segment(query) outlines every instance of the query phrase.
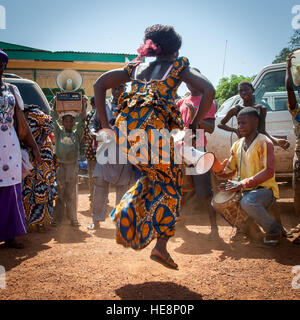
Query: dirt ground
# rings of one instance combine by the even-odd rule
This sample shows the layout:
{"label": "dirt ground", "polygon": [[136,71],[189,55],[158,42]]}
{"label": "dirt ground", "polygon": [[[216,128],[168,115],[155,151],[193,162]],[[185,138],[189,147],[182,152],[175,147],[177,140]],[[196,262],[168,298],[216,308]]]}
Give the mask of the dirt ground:
{"label": "dirt ground", "polygon": [[[228,241],[233,230],[224,219],[218,216],[220,240],[208,242],[209,226],[208,214],[201,209],[201,203],[193,198],[185,204],[181,222],[177,223],[176,236],[170,240],[168,248],[175,261],[179,266],[179,270],[170,270],[153,261],[149,257],[154,243],[141,251],[123,248],[115,243],[115,228],[108,216],[99,231],[87,231],[86,226],[91,222],[87,186],[80,183],[78,218],[82,226],[75,230],[66,219],[61,227],[49,227],[46,233],[31,232],[21,238],[26,248],[22,250],[0,248],[0,264],[6,268],[6,289],[0,289],[0,300],[55,299],[128,300],[171,299],[188,300],[215,299],[261,299],[265,300],[280,299],[300,299],[300,290],[292,289],[292,281],[295,276],[292,272],[293,266],[300,265],[300,247],[291,243],[291,239],[284,239],[277,248],[261,248],[249,243],[237,242],[230,245]],[[293,209],[291,187],[291,183],[281,182],[280,186],[281,194],[280,206],[284,225],[289,228],[295,225],[296,219]],[[107,214],[114,207],[115,193],[111,190]]]}

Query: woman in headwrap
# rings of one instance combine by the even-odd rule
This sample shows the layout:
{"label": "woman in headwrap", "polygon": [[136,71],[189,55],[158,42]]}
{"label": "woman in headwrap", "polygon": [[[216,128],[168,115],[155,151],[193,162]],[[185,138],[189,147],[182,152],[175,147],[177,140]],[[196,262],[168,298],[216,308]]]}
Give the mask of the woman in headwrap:
{"label": "woman in headwrap", "polygon": [[53,213],[54,201],[57,197],[57,186],[56,175],[57,163],[52,142],[49,136],[54,130],[54,127],[50,116],[41,111],[39,107],[34,105],[25,105],[24,113],[26,117],[31,131],[40,149],[42,162],[35,165],[30,175],[25,178],[23,182],[23,203],[25,211],[27,227],[29,228],[37,226],[38,231],[44,231],[46,226],[52,222],[53,218]]}
{"label": "woman in headwrap", "polygon": [[[202,120],[212,104],[215,92],[214,88],[208,80],[200,74],[190,69],[188,59],[184,57],[178,57],[178,51],[181,46],[181,39],[172,26],[154,25],[146,29],[144,43],[138,50],[139,54],[138,60],[130,63],[123,69],[114,70],[101,75],[94,85],[96,107],[105,133],[109,125],[105,109],[105,98],[106,90],[113,87],[117,87],[122,83],[131,81],[131,92],[122,94],[119,100],[120,109],[115,123],[115,132],[120,149],[126,154],[132,163],[135,159],[130,153],[138,144],[139,154],[145,161],[133,164],[143,173],[134,186],[127,192],[111,214],[117,228],[116,236],[117,242],[127,247],[139,250],[147,246],[153,239],[157,238],[156,244],[151,253],[152,259],[172,269],[177,269],[178,265],[172,259],[166,248],[168,239],[175,234],[175,224],[178,219],[181,206],[183,173],[183,166],[175,163],[173,140],[165,139],[142,141],[137,141],[125,138],[136,129],[142,129],[146,137],[150,137],[153,130],[160,132],[164,130],[183,129],[183,122],[179,111],[175,103],[176,92],[182,80],[201,91],[203,96],[191,127],[195,130],[198,122]],[[142,63],[142,59],[149,56],[157,57],[155,61],[148,63]],[[164,153],[162,146],[170,143],[170,152]],[[127,127],[122,125],[127,121]],[[158,149],[151,147],[159,145]],[[157,161],[153,162],[153,155]],[[154,149],[159,150],[156,154]]]}
{"label": "woman in headwrap", "polygon": [[15,237],[26,234],[25,218],[22,200],[22,160],[20,142],[21,141],[31,147],[36,161],[40,161],[40,155],[38,147],[34,140],[30,131],[23,113],[24,104],[17,87],[3,82],[3,73],[8,62],[8,55],[0,49],[0,209],[0,242],[4,242],[4,247],[23,248],[22,244],[16,241]]}

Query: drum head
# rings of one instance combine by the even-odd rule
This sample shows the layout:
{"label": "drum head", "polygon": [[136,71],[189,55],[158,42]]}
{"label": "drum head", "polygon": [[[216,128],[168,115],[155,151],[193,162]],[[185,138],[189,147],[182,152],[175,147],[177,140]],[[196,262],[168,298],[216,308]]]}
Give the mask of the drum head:
{"label": "drum head", "polygon": [[221,191],[217,193],[214,197],[215,204],[216,203],[221,204],[227,202],[229,200],[233,199],[236,194],[236,192],[227,192]]}

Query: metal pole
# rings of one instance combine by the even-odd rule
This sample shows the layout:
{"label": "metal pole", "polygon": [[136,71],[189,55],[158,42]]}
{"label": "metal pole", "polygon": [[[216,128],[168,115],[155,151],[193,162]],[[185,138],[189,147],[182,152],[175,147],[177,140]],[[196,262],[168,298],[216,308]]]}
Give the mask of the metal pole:
{"label": "metal pole", "polygon": [[226,56],[227,48],[227,44],[228,40],[226,40],[225,48],[224,57],[223,65],[222,78],[224,77],[225,64]]}

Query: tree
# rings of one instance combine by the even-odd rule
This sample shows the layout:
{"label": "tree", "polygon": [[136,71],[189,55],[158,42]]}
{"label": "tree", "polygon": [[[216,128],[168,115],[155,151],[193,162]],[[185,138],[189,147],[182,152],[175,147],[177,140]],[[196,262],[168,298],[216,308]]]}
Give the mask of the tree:
{"label": "tree", "polygon": [[292,51],[296,50],[300,48],[300,30],[295,30],[294,34],[292,35],[290,40],[289,43],[289,47]]}
{"label": "tree", "polygon": [[246,77],[241,75],[239,76],[232,74],[230,78],[226,77],[221,78],[218,85],[217,85],[215,98],[218,102],[219,106],[223,104],[227,99],[233,96],[238,94],[238,84],[243,81],[247,81],[252,82],[255,76],[251,77]]}
{"label": "tree", "polygon": [[291,37],[287,47],[283,48],[280,52],[275,58],[272,63],[278,63],[285,62],[288,55],[292,52],[298,49],[300,49],[300,30],[295,30],[294,34]]}
{"label": "tree", "polygon": [[292,50],[288,48],[283,48],[280,52],[275,58],[272,63],[275,64],[273,63],[278,63],[285,62],[287,57],[288,57],[288,55],[294,50]]}

